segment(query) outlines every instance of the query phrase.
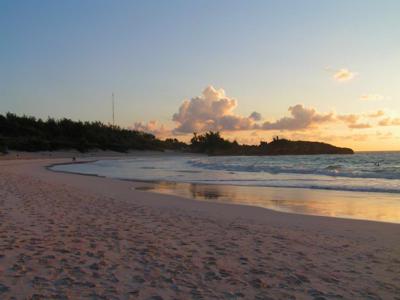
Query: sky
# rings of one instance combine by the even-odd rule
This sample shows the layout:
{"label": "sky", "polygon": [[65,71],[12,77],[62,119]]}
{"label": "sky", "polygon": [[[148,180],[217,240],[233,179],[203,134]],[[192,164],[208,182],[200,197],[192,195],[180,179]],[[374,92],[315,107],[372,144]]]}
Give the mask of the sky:
{"label": "sky", "polygon": [[193,131],[220,130],[225,137],[245,143],[257,143],[261,140],[270,140],[276,135],[292,139],[315,140],[351,147],[356,150],[400,150],[400,1],[341,0],[333,1],[304,0],[294,1],[279,0],[273,1],[187,1],[104,1],[100,0],[70,1],[38,1],[0,0],[0,113],[10,112],[40,117],[70,118],[75,120],[112,122],[111,93],[115,94],[116,125],[149,131],[161,137],[176,137],[187,141]]}

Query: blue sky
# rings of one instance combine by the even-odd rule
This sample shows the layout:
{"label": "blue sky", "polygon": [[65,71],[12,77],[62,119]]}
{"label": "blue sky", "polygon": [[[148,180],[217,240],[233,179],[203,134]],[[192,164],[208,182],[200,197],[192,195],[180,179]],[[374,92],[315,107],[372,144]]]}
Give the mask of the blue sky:
{"label": "blue sky", "polygon": [[[172,117],[184,100],[200,95],[202,90],[209,85],[224,89],[229,97],[237,99],[236,114],[246,116],[255,110],[271,122],[285,116],[289,107],[300,103],[322,112],[334,111],[339,114],[356,114],[384,109],[393,119],[400,110],[400,34],[400,1],[78,1],[8,1],[0,0],[0,114],[9,111],[20,114],[24,113],[44,118],[49,116],[88,120],[111,121],[110,103],[111,91],[116,94],[118,125],[131,126],[134,122],[154,120],[173,127]],[[357,75],[350,82],[339,83],[332,79],[333,73],[344,68]],[[360,96],[380,94],[382,101],[361,101]],[[384,127],[386,131],[397,133],[399,129]]]}

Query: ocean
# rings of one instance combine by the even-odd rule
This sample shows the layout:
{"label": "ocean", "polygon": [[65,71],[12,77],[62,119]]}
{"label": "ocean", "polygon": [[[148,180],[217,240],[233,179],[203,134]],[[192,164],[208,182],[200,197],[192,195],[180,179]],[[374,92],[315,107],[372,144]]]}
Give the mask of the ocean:
{"label": "ocean", "polygon": [[[362,219],[400,222],[400,152],[365,152],[352,155],[318,155],[296,156],[218,156],[178,155],[163,155],[139,156],[135,158],[111,160],[100,160],[82,164],[71,164],[54,166],[53,170],[102,176],[126,180],[155,182],[151,188],[143,187],[154,191],[205,200],[232,202],[260,206],[282,211],[309,214],[338,216]],[[197,186],[197,191],[204,189],[204,193],[183,192],[193,190],[193,185]],[[315,201],[321,201],[320,197],[326,200],[315,210]],[[307,206],[313,205],[312,210],[300,208],[299,202]],[[335,207],[336,212],[329,209],[329,205]],[[296,207],[291,207],[290,201],[294,202]],[[207,193],[215,197],[206,197]],[[281,193],[276,194],[277,188]],[[337,209],[340,205],[344,208]]]}

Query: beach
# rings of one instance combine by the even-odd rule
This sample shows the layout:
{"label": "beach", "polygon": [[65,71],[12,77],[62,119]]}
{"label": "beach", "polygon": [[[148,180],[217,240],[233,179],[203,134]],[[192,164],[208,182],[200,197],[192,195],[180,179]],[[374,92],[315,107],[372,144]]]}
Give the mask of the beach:
{"label": "beach", "polygon": [[141,183],[90,176],[52,172],[45,167],[58,163],[71,162],[70,158],[43,157],[22,157],[0,161],[0,299],[316,299],[400,299],[400,225],[386,223],[282,213],[256,207],[197,201],[174,196],[135,190]]}

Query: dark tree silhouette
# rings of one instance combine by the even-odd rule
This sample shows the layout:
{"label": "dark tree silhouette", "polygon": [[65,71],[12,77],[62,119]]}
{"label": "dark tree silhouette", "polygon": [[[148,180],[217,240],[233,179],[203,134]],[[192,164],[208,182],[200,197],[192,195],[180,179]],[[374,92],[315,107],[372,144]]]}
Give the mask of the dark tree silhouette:
{"label": "dark tree silhouette", "polygon": [[346,148],[340,148],[326,143],[302,141],[291,141],[286,139],[282,139],[277,136],[273,138],[273,141],[269,143],[263,141],[258,145],[239,145],[236,141],[231,142],[221,137],[219,132],[213,132],[211,131],[199,136],[196,132],[191,140],[190,149],[194,152],[205,153],[211,155],[296,155],[319,154],[352,154],[353,150]]}
{"label": "dark tree silhouette", "polygon": [[169,150],[189,151],[197,153],[204,153],[210,155],[277,155],[318,154],[353,154],[352,150],[348,148],[340,148],[328,144],[316,142],[295,141],[274,137],[272,143],[262,142],[258,145],[239,145],[236,140],[232,142],[221,137],[220,133],[211,131],[201,134],[194,133],[189,145],[176,139],[161,140],[149,133],[121,128],[117,126],[107,125],[100,122],[89,122],[73,121],[69,119],[56,120],[50,117],[45,121],[33,117],[23,116],[8,113],[4,116],[0,114],[0,153],[5,153],[9,150],[32,151],[74,149],[84,152],[93,149],[110,150],[124,152],[131,150]]}
{"label": "dark tree silhouette", "polygon": [[69,119],[54,120],[50,118],[46,121],[32,117],[24,116],[20,117],[14,114],[9,113],[4,116],[0,114],[0,151],[10,150],[31,151],[71,149],[76,149],[83,152],[92,149],[111,150],[123,152],[133,149],[142,150],[159,150],[168,149],[169,146],[173,147],[177,147],[175,141],[166,143],[158,139],[156,139],[154,135],[138,131],[125,129],[116,126],[106,125],[100,122],[76,122]]}

